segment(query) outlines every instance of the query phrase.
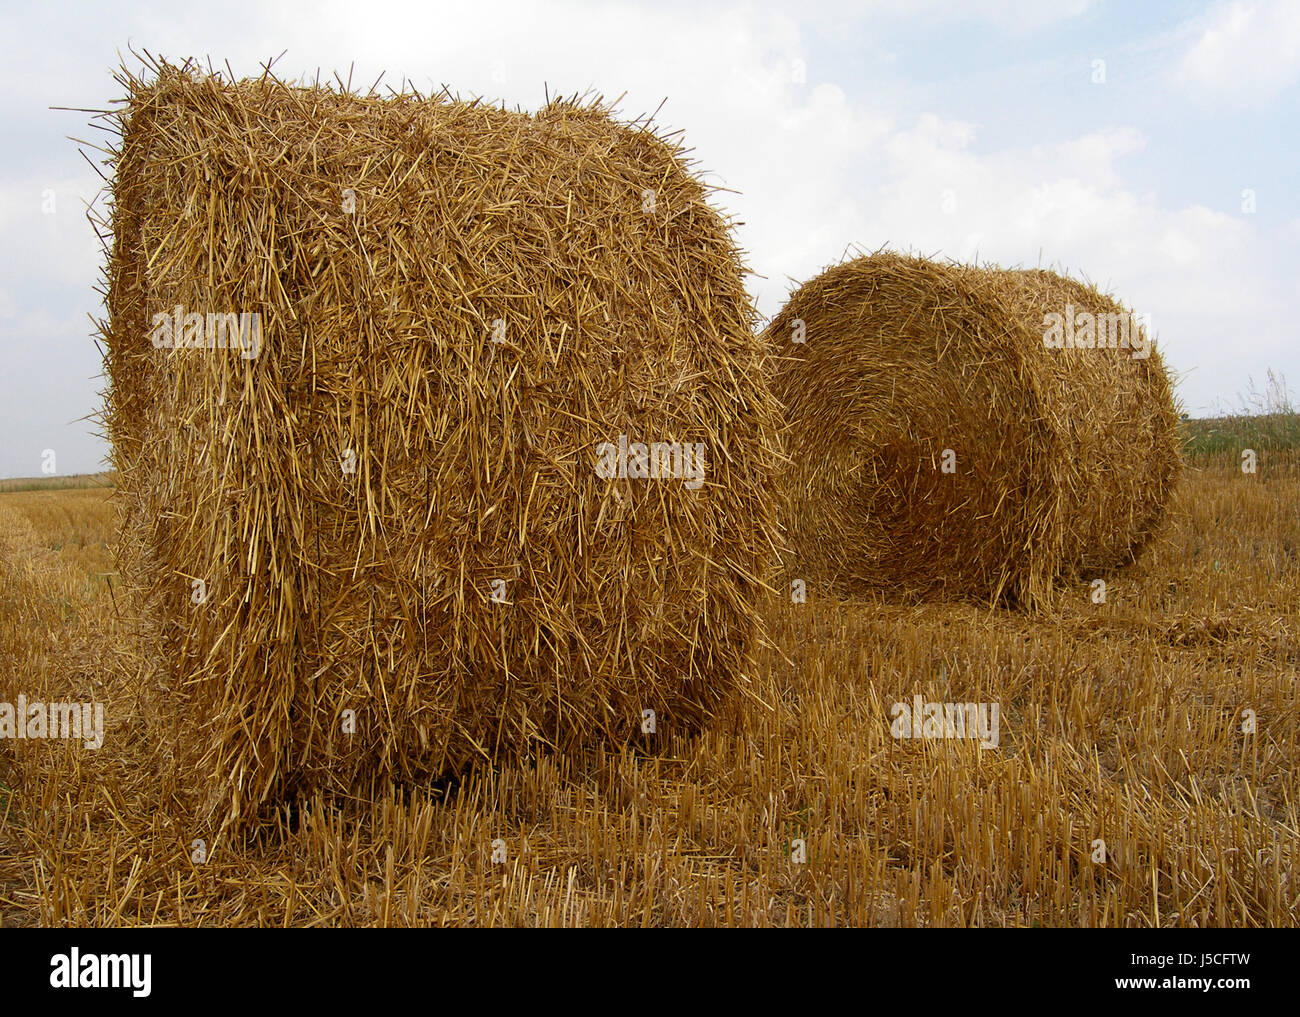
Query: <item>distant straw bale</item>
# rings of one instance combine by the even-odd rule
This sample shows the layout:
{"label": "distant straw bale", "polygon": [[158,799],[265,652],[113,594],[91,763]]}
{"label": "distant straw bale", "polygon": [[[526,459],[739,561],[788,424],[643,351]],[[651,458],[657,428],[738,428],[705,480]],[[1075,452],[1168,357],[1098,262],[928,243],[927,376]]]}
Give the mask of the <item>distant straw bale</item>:
{"label": "distant straw bale", "polygon": [[[1133,560],[1158,528],[1178,473],[1177,415],[1168,376],[1145,328],[1134,324],[1125,308],[1092,288],[1050,272],[971,268],[879,252],[832,267],[799,288],[765,332],[780,354],[772,388],[787,410],[789,470],[782,512],[792,553],[786,570],[815,588],[844,595],[879,589],[900,597],[950,596],[1038,605],[1050,603],[1057,580],[1080,571],[1114,568]],[[1130,333],[1107,333],[1098,347],[1093,319],[1090,348],[1052,348],[1051,314],[1061,316],[1061,342],[1089,341],[1080,314],[1123,316]]]}
{"label": "distant straw bale", "polygon": [[729,223],[713,209],[679,148],[641,122],[617,123],[606,105],[559,99],[532,115],[447,96],[361,94],[263,77],[233,82],[156,61],[146,81],[123,71],[108,287],[106,419],[127,512],[122,563],[158,629],[158,650],[182,745],[214,824],[237,824],[298,790],[344,790],[368,774],[401,779],[453,771],[473,761],[643,736],[643,711],[655,710],[656,738],[699,727],[747,682],[758,632],[755,606],[776,535],[769,486],[777,451],[775,406]]}
{"label": "distant straw bale", "polygon": [[[1160,528],[1181,469],[1178,414],[1170,378],[1150,334],[1151,328],[1133,310],[1089,284],[1048,270],[988,270],[994,284],[1005,288],[1017,314],[1042,337],[1050,328],[1047,316],[1072,314],[1075,341],[1088,343],[1085,314],[1091,316],[1094,345],[1050,350],[1047,360],[1057,387],[1053,400],[1063,407],[1071,490],[1076,492],[1072,512],[1075,525],[1066,528],[1062,559],[1066,566],[1085,572],[1113,569],[1134,561]],[[1061,320],[1062,342],[1067,339],[1065,320]]]}

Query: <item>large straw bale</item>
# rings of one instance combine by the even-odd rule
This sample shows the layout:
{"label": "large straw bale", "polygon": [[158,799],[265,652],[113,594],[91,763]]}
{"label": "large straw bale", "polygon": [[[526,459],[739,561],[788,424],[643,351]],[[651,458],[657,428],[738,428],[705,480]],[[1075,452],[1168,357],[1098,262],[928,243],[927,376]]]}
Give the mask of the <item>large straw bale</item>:
{"label": "large straw bale", "polygon": [[1047,315],[1071,313],[1077,322],[1084,313],[1093,316],[1095,342],[1114,324],[1129,324],[1129,349],[1124,350],[1122,333],[1115,348],[1044,349],[1056,388],[1051,397],[1063,410],[1056,418],[1067,430],[1064,437],[1070,488],[1074,493],[1070,525],[1063,528],[1062,566],[1077,572],[1098,573],[1134,562],[1161,526],[1181,469],[1178,414],[1171,381],[1147,324],[1141,324],[1138,331],[1149,340],[1146,357],[1133,348],[1134,311],[1091,285],[1049,269],[982,269],[1012,303],[1014,314],[1042,339]]}
{"label": "large straw bale", "polygon": [[[166,694],[177,713],[178,751],[207,790],[206,815],[233,824],[301,789],[344,789],[367,774],[400,779],[453,771],[475,760],[642,736],[643,710],[655,710],[656,738],[698,727],[746,682],[757,638],[755,604],[776,534],[768,485],[774,462],[776,412],[733,238],[679,149],[642,123],[618,124],[603,104],[555,100],[534,115],[467,101],[288,84],[271,75],[235,82],[156,62],[147,80],[122,72],[128,98],[118,122],[106,345],[108,426],[128,514],[122,563],[157,628]],[[258,312],[261,350],[154,348],[154,315],[180,306],[187,312]],[[627,441],[703,445],[705,481],[600,477],[601,444]]]}
{"label": "large straw bale", "polygon": [[[1130,348],[1047,348],[1048,314],[1128,312],[1093,288],[1051,272],[970,268],[885,251],[833,266],[798,289],[765,332],[781,354],[772,387],[786,409],[790,460],[783,511],[791,553],[787,571],[820,590],[846,596],[879,589],[901,597],[955,596],[1038,605],[1050,603],[1057,580],[1072,573],[1117,567],[1134,559],[1159,525],[1178,471],[1177,416],[1167,375],[1157,352]],[[1150,343],[1144,328],[1136,341]]]}

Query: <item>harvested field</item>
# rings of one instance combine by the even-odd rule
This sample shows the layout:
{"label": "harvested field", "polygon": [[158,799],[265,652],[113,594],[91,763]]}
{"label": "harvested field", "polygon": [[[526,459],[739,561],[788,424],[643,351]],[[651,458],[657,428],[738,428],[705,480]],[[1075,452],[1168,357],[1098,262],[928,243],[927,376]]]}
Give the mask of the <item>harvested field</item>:
{"label": "harvested field", "polygon": [[[1107,603],[1094,604],[1085,583],[1065,586],[1058,614],[1037,616],[958,603],[897,604],[773,598],[764,605],[776,647],[764,653],[752,693],[703,734],[675,739],[656,753],[602,747],[471,770],[457,783],[380,783],[283,811],[256,835],[230,839],[196,863],[196,830],[170,777],[148,771],[149,744],[165,735],[136,692],[161,676],[103,583],[113,522],[102,492],[0,494],[0,700],[96,696],[107,702],[108,737],[98,753],[58,743],[0,742],[0,914],[3,925],[658,925],[1295,926],[1300,902],[1294,871],[1300,816],[1295,792],[1300,618],[1300,472],[1294,451],[1266,454],[1255,477],[1209,454],[1193,463],[1171,506],[1169,526],[1133,567],[1110,574]],[[1000,745],[984,750],[968,741],[892,739],[890,705],[924,699],[1000,703]],[[791,861],[793,841],[805,841],[806,863]],[[1255,711],[1256,734],[1242,733],[1245,710]]]}
{"label": "harvested field", "polygon": [[[676,137],[588,98],[550,99],[534,114],[450,96],[353,90],[171,66],[146,55],[147,78],[121,72],[125,102],[94,125],[110,132],[111,219],[94,220],[106,244],[103,425],[114,447],[110,474],[0,483],[0,927],[642,926],[1280,927],[1298,925],[1300,822],[1295,773],[1300,717],[1300,424],[1285,399],[1261,416],[1180,424],[1163,365],[1135,325],[1128,348],[1099,346],[1100,322],[1127,313],[1119,301],[1057,273],[961,267],[883,253],[829,270],[803,287],[768,328],[758,331],[733,233]],[[1046,319],[1061,311],[1071,342],[1044,346]],[[19,973],[54,989],[41,955]],[[158,996],[186,988],[169,963]]]}

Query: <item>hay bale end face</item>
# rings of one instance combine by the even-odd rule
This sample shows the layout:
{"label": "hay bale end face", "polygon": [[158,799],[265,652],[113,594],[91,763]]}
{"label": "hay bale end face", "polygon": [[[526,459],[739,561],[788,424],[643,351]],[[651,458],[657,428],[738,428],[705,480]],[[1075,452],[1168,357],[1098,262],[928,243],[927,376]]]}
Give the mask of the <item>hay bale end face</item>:
{"label": "hay bale end face", "polygon": [[[1178,472],[1177,417],[1167,374],[1144,329],[1131,333],[1124,346],[1095,345],[1098,316],[1128,311],[1094,289],[1053,273],[980,269],[879,252],[834,266],[798,289],[765,332],[779,355],[772,388],[786,410],[789,471],[782,511],[791,553],[786,571],[825,591],[843,595],[878,590],[900,597],[947,596],[1040,605],[1051,602],[1058,579],[1077,570],[1114,568],[1133,559],[1158,527]],[[1093,347],[1049,348],[1045,341],[1047,316],[1068,313],[1086,315],[1094,318]]]}
{"label": "hay bale end face", "polygon": [[183,751],[215,824],[237,824],[295,791],[346,788],[366,774],[403,778],[449,772],[472,761],[642,736],[644,711],[653,710],[658,738],[700,726],[745,682],[757,636],[755,606],[776,536],[768,483],[776,458],[776,411],[731,232],[676,149],[643,124],[618,124],[604,106],[557,100],[534,115],[446,97],[360,95],[262,78],[232,83],[158,62],[147,81],[125,74],[108,275],[106,417],[126,513],[122,561],[154,626]]}

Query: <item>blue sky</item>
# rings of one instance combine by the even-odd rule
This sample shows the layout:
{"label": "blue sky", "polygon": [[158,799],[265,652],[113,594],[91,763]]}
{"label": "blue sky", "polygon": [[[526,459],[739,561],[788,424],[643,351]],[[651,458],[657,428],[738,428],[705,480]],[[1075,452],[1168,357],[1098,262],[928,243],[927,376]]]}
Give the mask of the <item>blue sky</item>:
{"label": "blue sky", "polygon": [[[1300,354],[1289,304],[1300,280],[1300,115],[1300,2],[1111,3],[1082,0],[871,0],[826,4],[582,3],[326,3],[230,3],[198,9],[175,3],[0,5],[0,232],[0,477],[39,475],[44,449],[55,449],[59,474],[100,469],[108,448],[93,432],[102,379],[89,316],[101,315],[98,246],[83,213],[100,183],[67,135],[95,140],[85,114],[51,111],[50,106],[102,107],[119,93],[110,73],[131,45],[178,61],[192,54],[252,75],[262,61],[288,50],[275,67],[282,77],[355,68],[353,80],[438,84],[533,109],[550,93],[595,90],[617,97],[628,117],[662,106],[660,124],[683,131],[709,181],[737,191],[718,197],[738,218],[760,313],[776,314],[791,286],[838,259],[848,246],[897,248],[957,259],[1055,266],[1096,281],[1151,317],[1185,407],[1196,416],[1229,407],[1271,368],[1300,385]],[[1246,190],[1254,193],[1254,212],[1242,208]]]}

